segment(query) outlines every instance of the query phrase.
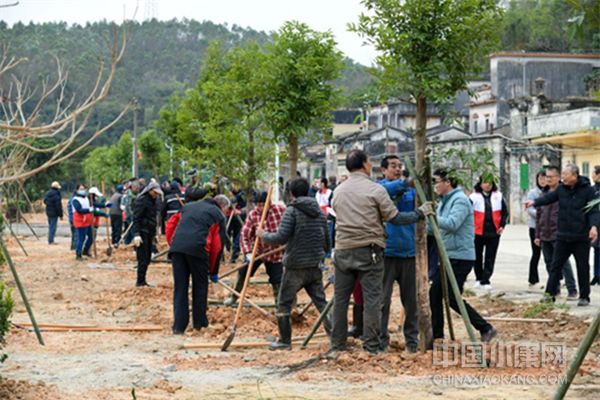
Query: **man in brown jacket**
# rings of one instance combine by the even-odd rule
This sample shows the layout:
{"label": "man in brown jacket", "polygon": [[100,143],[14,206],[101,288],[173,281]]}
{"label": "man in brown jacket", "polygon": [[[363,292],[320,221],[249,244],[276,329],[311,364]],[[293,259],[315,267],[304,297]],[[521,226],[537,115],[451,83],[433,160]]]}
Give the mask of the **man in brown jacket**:
{"label": "man in brown jacket", "polygon": [[[550,270],[553,258],[554,248],[554,243],[556,239],[559,208],[559,203],[555,202],[545,206],[541,206],[537,209],[536,216],[535,238],[534,243],[541,247],[548,274],[550,274]],[[572,268],[568,259],[564,264],[562,272],[565,279],[568,292],[568,299],[577,299],[578,294]],[[552,166],[546,167],[546,188],[542,195],[555,191],[560,182],[560,171],[558,167]],[[560,288],[556,288],[556,292],[560,292]]]}

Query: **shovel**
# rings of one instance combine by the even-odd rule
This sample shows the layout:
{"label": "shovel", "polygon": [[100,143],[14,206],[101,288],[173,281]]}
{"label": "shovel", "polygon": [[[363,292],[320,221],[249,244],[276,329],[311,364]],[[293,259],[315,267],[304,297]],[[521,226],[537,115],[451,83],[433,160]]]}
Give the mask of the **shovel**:
{"label": "shovel", "polygon": [[[238,301],[238,308],[237,308],[231,332],[223,344],[221,350],[226,351],[234,339],[236,334],[238,321],[242,310],[251,274],[251,270],[248,270],[245,277],[243,288]],[[259,224],[259,228],[263,229],[264,225],[271,202],[271,198],[273,189],[270,185]],[[254,265],[254,263],[258,249],[260,239],[257,235],[255,239],[252,253],[248,265],[250,266]]]}

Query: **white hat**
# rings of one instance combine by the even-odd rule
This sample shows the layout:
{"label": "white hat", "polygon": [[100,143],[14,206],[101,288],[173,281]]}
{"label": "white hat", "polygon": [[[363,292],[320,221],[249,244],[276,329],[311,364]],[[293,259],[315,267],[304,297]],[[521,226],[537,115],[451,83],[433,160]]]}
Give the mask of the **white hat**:
{"label": "white hat", "polygon": [[61,185],[57,181],[53,181],[51,184],[51,188],[60,189],[61,189]]}
{"label": "white hat", "polygon": [[89,189],[88,193],[91,194],[95,195],[99,197],[102,197],[103,195],[99,190],[97,187],[93,187]]}

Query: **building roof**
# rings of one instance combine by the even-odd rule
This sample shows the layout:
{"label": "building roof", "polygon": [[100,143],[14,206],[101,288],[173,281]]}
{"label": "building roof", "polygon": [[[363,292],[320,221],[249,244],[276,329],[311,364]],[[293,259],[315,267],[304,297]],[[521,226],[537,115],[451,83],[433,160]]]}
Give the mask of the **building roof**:
{"label": "building roof", "polygon": [[595,59],[600,59],[600,54],[595,54],[591,53],[587,54],[563,53],[553,53],[531,52],[496,52],[489,55],[490,59],[495,58],[511,57],[534,58],[560,58]]}

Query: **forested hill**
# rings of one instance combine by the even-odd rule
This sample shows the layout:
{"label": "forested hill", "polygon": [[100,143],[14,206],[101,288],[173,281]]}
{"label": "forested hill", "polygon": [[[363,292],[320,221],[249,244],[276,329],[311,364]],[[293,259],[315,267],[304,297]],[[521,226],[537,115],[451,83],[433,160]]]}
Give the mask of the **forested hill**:
{"label": "forested hill", "polygon": [[[125,103],[135,97],[138,101],[140,132],[150,126],[157,117],[161,107],[167,103],[169,97],[195,85],[208,44],[213,40],[220,40],[226,48],[236,46],[249,41],[255,41],[262,45],[271,39],[269,34],[249,28],[216,24],[209,21],[181,20],[161,21],[152,20],[141,23],[128,23],[127,31],[128,43],[108,100],[99,108],[95,123],[103,124],[115,116]],[[0,43],[10,45],[11,54],[29,59],[28,64],[18,72],[32,78],[33,85],[44,77],[52,76],[57,69],[53,56],[58,57],[69,72],[67,93],[83,95],[93,82],[99,66],[98,55],[108,55],[107,44],[114,31],[122,28],[106,21],[82,25],[68,25],[64,23],[24,24],[18,23],[9,28],[5,22],[0,21]],[[355,89],[366,85],[370,78],[363,66],[346,58],[346,68],[338,84],[344,93],[349,93]],[[123,130],[132,128],[132,117],[131,112],[117,128],[98,139],[95,144],[114,143]]]}

